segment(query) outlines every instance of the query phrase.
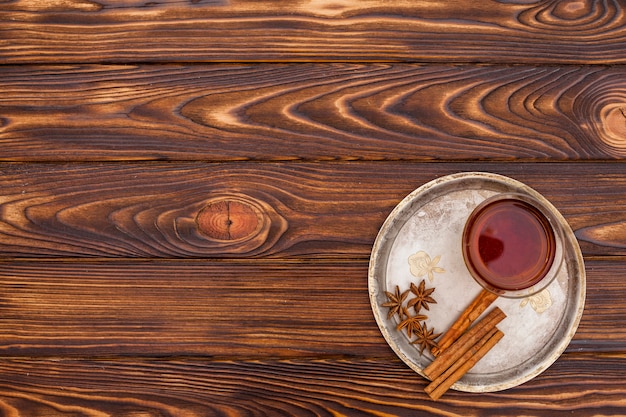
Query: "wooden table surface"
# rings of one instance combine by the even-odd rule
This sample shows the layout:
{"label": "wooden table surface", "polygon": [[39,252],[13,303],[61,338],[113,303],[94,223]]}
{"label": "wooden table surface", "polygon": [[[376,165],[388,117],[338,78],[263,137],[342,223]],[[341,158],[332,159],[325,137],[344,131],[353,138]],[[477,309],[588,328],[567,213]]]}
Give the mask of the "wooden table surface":
{"label": "wooden table surface", "polygon": [[[515,416],[626,415],[626,5],[622,0],[502,1],[264,0],[169,0],[149,2],[130,0],[3,0],[0,9],[0,416],[191,416],[312,415],[327,416],[506,415]],[[378,329],[368,300],[367,273],[372,244],[385,218],[408,193],[436,177],[464,171],[486,171],[510,176],[541,192],[560,210],[578,237],[587,270],[587,301],[579,329],[563,355],[545,373],[518,387],[485,395],[451,391],[435,403],[422,392],[428,382],[397,359]]]}

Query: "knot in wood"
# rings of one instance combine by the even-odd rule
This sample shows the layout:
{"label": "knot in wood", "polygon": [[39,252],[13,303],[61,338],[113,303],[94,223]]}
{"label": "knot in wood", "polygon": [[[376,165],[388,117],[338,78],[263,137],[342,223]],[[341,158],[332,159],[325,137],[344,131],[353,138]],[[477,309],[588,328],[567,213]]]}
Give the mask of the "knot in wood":
{"label": "knot in wood", "polygon": [[601,123],[604,128],[604,134],[602,139],[608,144],[615,148],[626,149],[626,104],[614,104],[607,107],[600,112]]}
{"label": "knot in wood", "polygon": [[554,16],[562,20],[580,20],[592,13],[594,8],[590,1],[586,0],[566,0],[557,3],[553,6],[554,8],[552,12]]}
{"label": "knot in wood", "polygon": [[210,203],[199,212],[196,221],[201,232],[213,239],[227,241],[231,241],[243,239],[257,233],[260,227],[263,216],[259,209],[248,203],[240,200],[225,198]]}

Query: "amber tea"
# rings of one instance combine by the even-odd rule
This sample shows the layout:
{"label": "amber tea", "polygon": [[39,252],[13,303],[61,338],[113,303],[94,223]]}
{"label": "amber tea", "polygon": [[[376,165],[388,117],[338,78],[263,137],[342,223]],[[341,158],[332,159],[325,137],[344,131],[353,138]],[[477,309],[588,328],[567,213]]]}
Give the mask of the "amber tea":
{"label": "amber tea", "polygon": [[545,277],[554,262],[556,249],[556,237],[549,221],[543,213],[529,202],[510,196],[505,196],[500,198],[490,199],[478,206],[470,216],[465,226],[463,237],[463,253],[467,266],[472,274],[483,286],[497,293],[503,293],[509,291],[517,291],[533,287]]}

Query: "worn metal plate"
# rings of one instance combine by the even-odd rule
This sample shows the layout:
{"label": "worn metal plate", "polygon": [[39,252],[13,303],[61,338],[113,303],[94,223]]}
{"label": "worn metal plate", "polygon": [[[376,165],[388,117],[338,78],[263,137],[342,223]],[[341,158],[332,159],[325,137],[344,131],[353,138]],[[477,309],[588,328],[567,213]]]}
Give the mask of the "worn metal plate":
{"label": "worn metal plate", "polygon": [[369,295],[375,317],[382,333],[393,350],[407,365],[423,376],[422,370],[434,359],[428,351],[421,355],[419,349],[411,343],[405,332],[396,330],[398,322],[397,315],[388,320],[388,308],[380,306],[387,301],[385,291],[393,292],[397,284],[402,289],[408,289],[411,282],[418,283],[424,278],[427,287],[435,288],[434,296],[438,303],[429,306],[427,325],[443,333],[481,290],[466,268],[461,250],[461,236],[465,222],[471,212],[481,201],[498,193],[513,192],[531,195],[553,211],[562,231],[564,259],[562,267],[555,280],[541,293],[521,299],[499,298],[492,304],[501,308],[508,317],[497,326],[505,333],[504,338],[460,380],[451,387],[456,390],[472,392],[487,392],[507,389],[528,381],[548,368],[562,353],[568,345],[578,326],[584,306],[586,286],[583,258],[577,241],[569,225],[553,205],[537,192],[520,182],[507,177],[489,173],[470,172],[451,175],[437,179],[417,189],[405,198],[391,213],[381,228],[373,247],[369,269]]}

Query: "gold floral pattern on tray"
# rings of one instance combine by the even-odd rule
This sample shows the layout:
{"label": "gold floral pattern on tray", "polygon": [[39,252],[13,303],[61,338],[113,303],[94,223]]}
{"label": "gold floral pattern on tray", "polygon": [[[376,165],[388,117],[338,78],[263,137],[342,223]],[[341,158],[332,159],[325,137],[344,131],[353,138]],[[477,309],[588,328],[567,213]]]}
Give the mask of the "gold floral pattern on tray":
{"label": "gold floral pattern on tray", "polygon": [[539,314],[544,312],[552,306],[552,299],[550,293],[548,289],[544,289],[544,290],[538,293],[523,299],[520,304],[520,307],[524,307],[528,304]]}
{"label": "gold floral pattern on tray", "polygon": [[430,282],[434,281],[434,273],[444,273],[445,269],[437,265],[441,258],[441,255],[437,255],[435,258],[431,259],[427,253],[423,251],[419,251],[408,258],[411,274],[418,278],[420,278],[427,275]]}

